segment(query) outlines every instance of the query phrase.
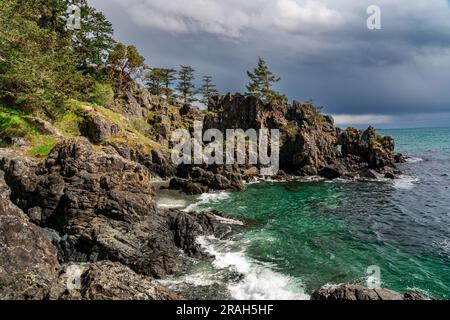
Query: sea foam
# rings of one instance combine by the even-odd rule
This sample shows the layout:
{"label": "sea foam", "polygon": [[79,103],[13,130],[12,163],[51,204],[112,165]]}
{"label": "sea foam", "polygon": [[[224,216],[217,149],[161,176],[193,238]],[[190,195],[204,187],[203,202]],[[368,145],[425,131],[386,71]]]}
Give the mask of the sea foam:
{"label": "sea foam", "polygon": [[247,256],[244,249],[237,251],[231,250],[237,245],[232,241],[219,240],[213,237],[202,236],[197,239],[198,243],[203,247],[206,252],[215,257],[213,264],[216,269],[230,269],[237,272],[243,276],[238,282],[232,282],[226,285],[232,297],[239,300],[309,300],[309,296],[304,292],[304,288],[300,280],[274,271],[272,266],[266,263],[262,263],[254,260]]}
{"label": "sea foam", "polygon": [[414,177],[403,175],[398,179],[395,179],[393,182],[394,187],[397,189],[409,190],[413,189],[416,183],[420,181],[419,180],[417,177]]}
{"label": "sea foam", "polygon": [[422,158],[412,157],[406,158],[406,163],[416,163],[424,161]]}
{"label": "sea foam", "polygon": [[183,210],[187,212],[194,211],[195,211],[200,207],[205,210],[208,210],[208,208],[204,208],[203,206],[209,203],[213,203],[228,199],[230,196],[228,192],[222,191],[224,192],[214,193],[205,193],[199,196],[198,201],[188,206]]}

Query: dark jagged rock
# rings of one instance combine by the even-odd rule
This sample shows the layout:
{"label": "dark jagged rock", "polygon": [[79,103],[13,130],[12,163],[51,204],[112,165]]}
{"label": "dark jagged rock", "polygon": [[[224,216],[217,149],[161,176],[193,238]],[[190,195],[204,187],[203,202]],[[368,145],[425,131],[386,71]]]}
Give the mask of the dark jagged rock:
{"label": "dark jagged rock", "polygon": [[218,95],[212,98],[204,122],[204,130],[214,128],[222,131],[239,128],[244,130],[265,128],[280,130],[280,169],[288,173],[305,176],[318,175],[332,179],[340,177],[355,177],[361,172],[367,169],[371,169],[382,172],[385,167],[395,168],[394,140],[390,137],[382,137],[371,127],[364,131],[351,128],[343,131],[335,127],[332,117],[321,114],[312,103],[302,103],[295,100],[291,105],[286,102],[265,103],[254,97],[237,94],[229,94],[222,96]]}
{"label": "dark jagged rock", "polygon": [[144,276],[137,274],[128,268],[118,263],[106,261],[95,263],[90,265],[81,277],[81,295],[83,299],[94,300],[179,300],[181,297]]}
{"label": "dark jagged rock", "polygon": [[391,167],[395,167],[394,140],[390,137],[383,137],[376,133],[375,128],[369,127],[366,131],[361,131],[350,127],[341,134],[338,141],[341,146],[342,154],[345,157],[354,157],[358,163],[367,163],[369,168],[374,169],[379,169],[386,166]]}
{"label": "dark jagged rock", "polygon": [[[74,138],[60,144],[53,150],[44,164],[36,165],[29,165],[17,158],[2,162],[1,168],[12,191],[11,197],[23,210],[35,216],[39,212],[40,225],[58,232],[60,238],[53,237],[54,242],[60,249],[64,261],[94,262],[101,260],[108,260],[121,262],[139,273],[156,277],[181,270],[188,261],[180,253],[180,249],[188,255],[200,255],[200,250],[195,241],[196,236],[209,233],[214,229],[198,223],[199,216],[177,211],[156,211],[152,187],[150,183],[150,174],[144,166],[126,160],[114,154],[95,151],[90,143],[84,138]],[[181,231],[187,228],[189,232]]]}
{"label": "dark jagged rock", "polygon": [[246,189],[241,171],[241,170],[238,166],[224,165],[199,166],[187,165],[179,165],[176,178],[171,179],[169,186],[170,189],[181,190],[188,194],[199,194],[216,190],[227,190],[242,191]]}
{"label": "dark jagged rock", "polygon": [[366,169],[360,173],[360,177],[362,178],[369,179],[378,179],[379,177],[379,175],[375,170],[371,169]]}
{"label": "dark jagged rock", "polygon": [[83,119],[80,125],[80,131],[82,135],[86,137],[93,143],[100,143],[106,141],[109,137],[117,135],[122,131],[119,125],[99,115],[92,115],[86,114]]}
{"label": "dark jagged rock", "polygon": [[403,295],[397,292],[385,289],[371,289],[358,285],[341,285],[334,288],[323,288],[316,291],[311,295],[311,300],[331,300],[335,301],[356,300],[427,300],[427,298],[419,294],[415,293],[407,293]]}
{"label": "dark jagged rock", "polygon": [[396,153],[394,157],[395,163],[406,163],[408,157],[400,153]]}
{"label": "dark jagged rock", "polygon": [[0,177],[0,187],[1,191],[0,202],[0,300],[34,299],[38,300],[47,299],[51,293],[51,288],[58,278],[59,263],[58,263],[56,250],[40,228],[29,222],[26,215],[18,208],[10,202],[8,188],[4,182],[2,177]]}
{"label": "dark jagged rock", "polygon": [[59,282],[52,289],[52,294],[51,298],[55,300],[177,300],[182,298],[179,295],[165,288],[149,277],[137,274],[129,268],[117,262],[105,261],[101,261],[95,263],[84,265],[71,264],[66,266],[66,271],[60,275]]}
{"label": "dark jagged rock", "polygon": [[209,187],[200,183],[195,183],[190,180],[176,177],[171,179],[169,185],[169,189],[176,190],[180,190],[189,195],[194,195],[206,193],[209,191]]}

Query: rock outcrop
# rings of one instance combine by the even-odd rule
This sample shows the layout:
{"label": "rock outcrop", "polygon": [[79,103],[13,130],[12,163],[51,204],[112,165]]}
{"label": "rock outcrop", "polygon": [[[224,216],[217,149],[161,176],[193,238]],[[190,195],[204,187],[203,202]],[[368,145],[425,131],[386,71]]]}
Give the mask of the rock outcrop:
{"label": "rock outcrop", "polygon": [[113,122],[106,118],[99,115],[86,115],[80,125],[80,131],[82,135],[88,138],[91,142],[96,144],[104,142],[111,136],[115,136],[121,133],[121,129],[118,124]]}
{"label": "rock outcrop", "polygon": [[[302,103],[295,100],[291,105],[284,101],[266,103],[255,97],[238,94],[216,95],[211,99],[203,121],[203,130],[218,129],[224,133],[229,129],[241,129],[245,131],[249,129],[278,129],[280,133],[280,172],[298,176],[311,176],[318,175],[329,179],[342,178],[379,178],[377,177],[395,178],[398,173],[395,166],[396,158],[394,151],[394,140],[390,137],[382,137],[371,127],[364,131],[352,128],[343,131],[335,126],[333,118],[322,114],[312,103]],[[178,168],[177,177],[172,180],[170,188],[180,189],[188,193],[198,193],[221,189],[241,190],[242,181],[252,181],[258,174],[248,175],[250,169],[252,173],[259,170],[260,166],[251,167],[247,164],[238,166],[222,165],[220,176],[215,179],[219,166],[213,166],[185,165]],[[367,173],[369,169],[375,173],[370,177]]]}
{"label": "rock outcrop", "polygon": [[281,139],[280,154],[280,169],[286,172],[301,175],[317,175],[322,174],[332,176],[353,176],[365,168],[381,170],[385,167],[394,167],[394,142],[392,138],[379,136],[371,126],[365,131],[350,128],[342,132],[339,128],[335,127],[332,117],[321,114],[317,108],[311,103],[303,103],[295,101],[291,104],[284,102],[265,103],[256,98],[237,94],[230,94],[223,96],[217,96],[212,99],[204,123],[204,130],[215,128],[222,130],[237,128],[245,130],[253,128],[257,130],[263,128],[280,130]]}
{"label": "rock outcrop", "polygon": [[41,227],[57,231],[50,234],[54,243],[59,249],[60,259],[64,261],[93,262],[104,260],[118,261],[141,274],[157,277],[180,270],[184,267],[188,260],[179,252],[183,252],[188,256],[198,256],[202,254],[194,239],[200,234],[212,234],[215,229],[213,225],[214,219],[205,220],[198,214],[194,215],[179,211],[166,211],[156,210],[149,172],[144,166],[124,159],[119,156],[102,151],[95,151],[90,143],[84,138],[74,138],[58,145],[43,164],[30,164],[17,158],[1,161],[0,169],[4,170],[6,180],[12,191],[11,199]]}
{"label": "rock outcrop", "polygon": [[342,285],[332,288],[323,288],[314,292],[311,297],[311,300],[345,301],[368,300],[428,300],[427,298],[419,294],[415,293],[409,293],[403,294],[386,289],[371,289],[358,285]]}
{"label": "rock outcrop", "polygon": [[241,170],[238,166],[223,166],[219,165],[203,166],[179,165],[177,173],[177,176],[170,181],[169,189],[180,190],[188,194],[198,194],[220,190],[245,191],[244,177]]}
{"label": "rock outcrop", "polygon": [[182,298],[177,294],[167,289],[159,284],[153,279],[136,273],[129,268],[117,262],[104,261],[82,265],[73,264],[66,265],[58,280],[52,289],[51,295],[51,299],[58,300],[178,300]]}
{"label": "rock outcrop", "polygon": [[2,177],[0,177],[0,263],[0,300],[17,300],[36,299],[41,300],[49,297],[53,284],[57,281],[58,275],[59,263],[57,259],[57,251],[39,227],[29,222],[27,216],[18,208],[9,201],[9,189],[4,182]]}

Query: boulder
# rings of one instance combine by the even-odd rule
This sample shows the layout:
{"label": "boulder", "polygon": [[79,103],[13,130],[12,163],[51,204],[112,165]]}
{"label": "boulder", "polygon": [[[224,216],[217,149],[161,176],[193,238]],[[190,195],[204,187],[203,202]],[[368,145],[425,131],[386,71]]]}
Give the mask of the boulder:
{"label": "boulder", "polygon": [[80,291],[82,299],[89,300],[178,300],[182,298],[179,295],[167,289],[148,277],[137,274],[126,266],[116,262],[103,261],[95,263],[89,265],[81,276],[81,287]]}
{"label": "boulder", "polygon": [[369,179],[374,179],[374,180],[379,178],[379,175],[375,170],[371,169],[366,169],[360,173],[360,178]]}
{"label": "boulder", "polygon": [[246,188],[241,171],[238,166],[224,165],[198,166],[181,164],[177,170],[177,177],[170,180],[169,189],[180,190],[188,194],[199,194],[211,191],[231,190],[238,191],[244,191]]}
{"label": "boulder", "polygon": [[392,291],[387,289],[371,289],[358,285],[342,285],[332,288],[323,288],[316,291],[311,295],[311,300],[331,300],[338,301],[351,300],[349,301],[358,300],[427,300],[427,298],[423,296],[416,293],[407,293],[403,295],[397,292]]}
{"label": "boulder", "polygon": [[114,136],[120,133],[121,129],[118,124],[106,118],[99,115],[90,114],[86,114],[83,119],[80,125],[80,131],[83,136],[88,138],[92,143],[100,143],[106,141],[109,137]]}
{"label": "boulder", "polygon": [[27,117],[26,119],[39,130],[42,134],[49,135],[58,138],[62,138],[62,136],[60,132],[49,122],[45,120],[39,118],[33,117]]}

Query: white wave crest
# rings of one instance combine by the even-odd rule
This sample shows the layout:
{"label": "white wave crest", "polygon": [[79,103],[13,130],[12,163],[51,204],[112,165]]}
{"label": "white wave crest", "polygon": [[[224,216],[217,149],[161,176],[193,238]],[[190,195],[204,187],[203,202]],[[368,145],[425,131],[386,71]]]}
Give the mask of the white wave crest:
{"label": "white wave crest", "polygon": [[257,262],[246,255],[244,250],[236,251],[231,251],[232,242],[228,241],[219,240],[213,237],[198,237],[198,242],[207,252],[215,257],[213,264],[216,269],[224,269],[229,268],[243,275],[243,279],[232,283],[228,284],[228,289],[232,297],[239,300],[309,300],[309,296],[304,291],[304,289],[299,279],[287,276],[274,271],[270,265]]}
{"label": "white wave crest", "polygon": [[217,280],[213,279],[210,276],[198,273],[194,273],[196,274],[190,274],[179,277],[170,278],[157,280],[159,284],[169,287],[175,287],[178,285],[183,284],[187,284],[195,286],[208,286],[212,285],[216,283],[221,283]]}
{"label": "white wave crest", "polygon": [[424,161],[422,158],[414,157],[410,157],[405,159],[406,163],[416,163]]}
{"label": "white wave crest", "polygon": [[161,198],[157,200],[157,207],[160,208],[185,208],[187,205],[187,201],[182,199],[165,198]]}
{"label": "white wave crest", "polygon": [[415,177],[408,176],[402,175],[399,179],[395,179],[393,182],[393,184],[396,189],[409,190],[413,189],[415,185],[418,181],[419,183],[419,178]]}
{"label": "white wave crest", "polygon": [[[222,191],[224,192],[214,193],[205,193],[201,195],[200,196],[197,200],[199,200],[197,202],[190,205],[183,210],[187,212],[194,211],[199,207],[209,203],[213,203],[228,199],[230,196],[228,192]],[[208,208],[201,208],[204,209],[208,210]]]}

